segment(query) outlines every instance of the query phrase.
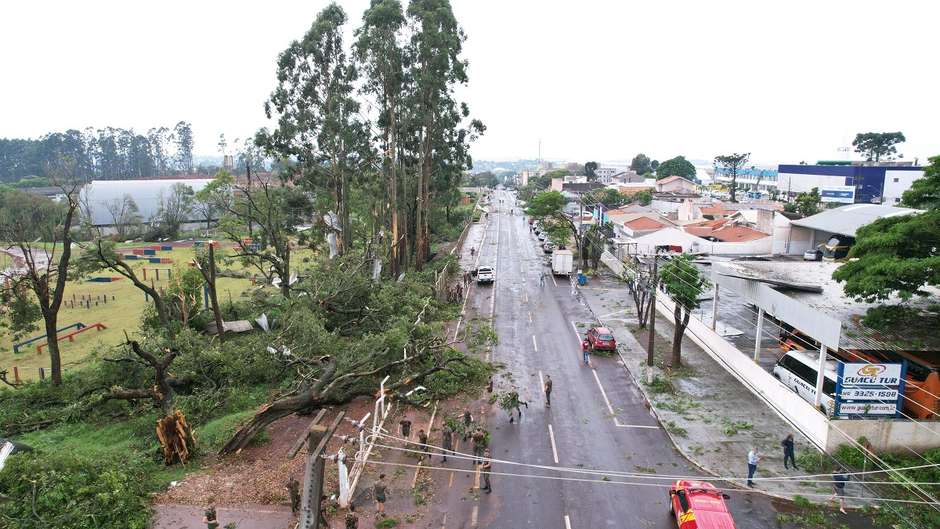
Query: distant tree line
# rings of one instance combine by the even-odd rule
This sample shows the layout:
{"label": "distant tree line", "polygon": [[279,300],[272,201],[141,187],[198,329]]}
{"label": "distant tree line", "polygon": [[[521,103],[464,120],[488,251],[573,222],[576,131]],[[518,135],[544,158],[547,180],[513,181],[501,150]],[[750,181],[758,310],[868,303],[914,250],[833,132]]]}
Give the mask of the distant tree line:
{"label": "distant tree line", "polygon": [[48,168],[61,160],[72,160],[77,177],[84,179],[130,179],[179,174],[193,173],[193,135],[190,123],[181,121],[171,128],[159,127],[150,128],[146,133],[139,133],[131,129],[108,127],[99,129],[87,128],[83,131],[72,129],[47,134],[38,139],[14,139],[0,138],[0,183],[14,183],[32,177],[37,185],[42,185],[43,179],[49,177]]}

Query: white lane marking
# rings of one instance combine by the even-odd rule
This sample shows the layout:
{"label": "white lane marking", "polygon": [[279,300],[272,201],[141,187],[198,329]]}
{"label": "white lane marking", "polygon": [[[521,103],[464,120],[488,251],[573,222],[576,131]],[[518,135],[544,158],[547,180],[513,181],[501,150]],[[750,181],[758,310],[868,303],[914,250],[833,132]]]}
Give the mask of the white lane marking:
{"label": "white lane marking", "polygon": [[557,287],[558,286],[553,273],[549,275],[551,276],[554,285]]}
{"label": "white lane marking", "polygon": [[600,390],[604,401],[608,409],[611,416],[616,416],[614,411],[598,376],[596,370],[592,370],[592,374],[593,374],[598,386]]}
{"label": "white lane marking", "polygon": [[545,385],[544,383],[543,374],[541,370],[539,370],[538,375],[539,373],[540,386],[541,390],[543,393],[544,395],[544,389]]}
{"label": "white lane marking", "polygon": [[523,295],[523,299],[524,303],[528,303],[527,294],[524,290]]}
{"label": "white lane marking", "polygon": [[442,522],[441,529],[445,529],[446,525],[447,517],[447,511],[445,511],[444,514]]}
{"label": "white lane marking", "polygon": [[463,318],[462,314],[455,328],[454,337],[453,335],[452,341],[456,341]]}
{"label": "white lane marking", "polygon": [[622,424],[615,418],[614,422],[617,427],[624,428],[628,428],[651,429],[659,429],[659,426],[641,425]]}
{"label": "white lane marking", "polygon": [[[572,529],[570,521],[569,515],[565,515],[564,517],[565,525],[566,529]],[[445,520],[446,518],[446,512],[445,514]]]}
{"label": "white lane marking", "polygon": [[552,426],[550,423],[548,426],[553,456],[555,464],[558,464],[559,462],[556,445]]}
{"label": "white lane marking", "polygon": [[575,322],[571,321],[569,322],[571,323],[575,336],[576,340],[580,345],[581,341],[581,337]]}
{"label": "white lane marking", "polygon": [[528,319],[531,324],[532,322],[532,313],[530,312],[528,312]]}
{"label": "white lane marking", "polygon": [[538,348],[535,335],[532,335],[532,341],[535,352],[538,352]]}
{"label": "white lane marking", "polygon": [[471,526],[473,527],[477,527],[478,521],[478,504],[475,504],[472,511],[471,520]]}

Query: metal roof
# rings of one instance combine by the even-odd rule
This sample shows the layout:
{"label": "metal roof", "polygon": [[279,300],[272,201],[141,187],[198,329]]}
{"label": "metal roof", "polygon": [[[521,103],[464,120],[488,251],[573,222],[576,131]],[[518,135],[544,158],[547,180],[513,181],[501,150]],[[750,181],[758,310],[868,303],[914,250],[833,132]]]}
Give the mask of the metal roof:
{"label": "metal roof", "polygon": [[829,209],[815,215],[801,219],[792,221],[793,225],[846,236],[854,237],[858,229],[879,219],[902,215],[907,215],[921,212],[921,210],[873,204],[852,204],[832,209]]}

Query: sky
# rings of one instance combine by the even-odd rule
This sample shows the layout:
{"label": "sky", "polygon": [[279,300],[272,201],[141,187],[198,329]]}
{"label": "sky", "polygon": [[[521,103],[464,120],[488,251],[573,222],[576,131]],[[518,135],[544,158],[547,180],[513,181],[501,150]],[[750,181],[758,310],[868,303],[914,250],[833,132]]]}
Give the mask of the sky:
{"label": "sky", "polygon": [[[538,157],[549,159],[614,161],[631,159],[639,151],[659,160],[678,155],[707,161],[719,154],[750,151],[752,162],[769,164],[846,158],[852,155],[837,149],[848,147],[857,132],[901,130],[909,140],[898,149],[909,160],[940,154],[940,96],[936,30],[940,1],[791,1],[452,0],[454,11],[467,36],[463,55],[469,62],[469,84],[458,92],[488,130],[470,149],[474,159],[500,160]],[[277,54],[308,29],[325,0],[135,2],[102,0],[91,2],[33,0],[5,3],[0,35],[0,137],[33,137],[70,128],[115,126],[140,130],[184,120],[193,123],[196,155],[215,155],[220,132],[230,140],[244,138],[267,124],[262,105],[274,86]],[[349,36],[359,24],[368,0],[338,1],[350,17]]]}

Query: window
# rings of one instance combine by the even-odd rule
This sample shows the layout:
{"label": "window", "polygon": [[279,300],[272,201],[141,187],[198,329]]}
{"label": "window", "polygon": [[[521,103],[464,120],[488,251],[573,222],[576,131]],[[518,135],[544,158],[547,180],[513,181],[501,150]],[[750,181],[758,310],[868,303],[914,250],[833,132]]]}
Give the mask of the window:
{"label": "window", "polygon": [[893,182],[896,183],[900,182],[898,177],[894,177],[896,178],[893,178]]}

